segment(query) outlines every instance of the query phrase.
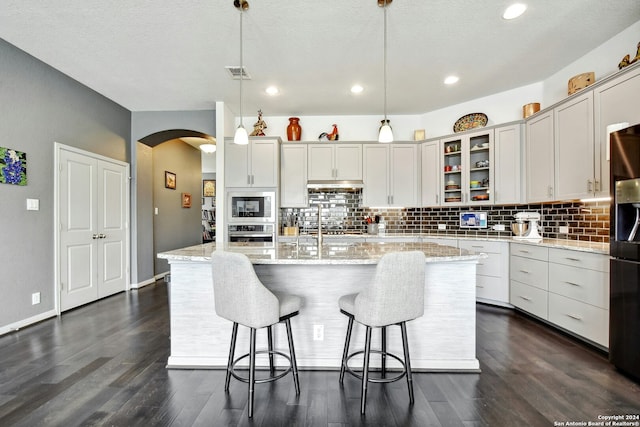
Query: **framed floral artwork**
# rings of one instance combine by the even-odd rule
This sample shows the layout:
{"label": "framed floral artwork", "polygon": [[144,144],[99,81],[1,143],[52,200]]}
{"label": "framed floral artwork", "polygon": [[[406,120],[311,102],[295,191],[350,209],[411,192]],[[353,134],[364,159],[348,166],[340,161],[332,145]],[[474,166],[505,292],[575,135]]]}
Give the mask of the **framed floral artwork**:
{"label": "framed floral artwork", "polygon": [[206,197],[215,197],[216,189],[216,181],[214,180],[203,180],[203,196]]}
{"label": "framed floral artwork", "polygon": [[13,149],[2,147],[0,147],[0,183],[10,184],[23,186],[27,186],[27,170],[26,153]]}
{"label": "framed floral artwork", "polygon": [[191,206],[192,201],[191,200],[191,193],[183,193],[181,194],[182,200],[182,207],[185,208],[190,208]]}
{"label": "framed floral artwork", "polygon": [[168,171],[165,171],[165,188],[176,190],[176,174]]}

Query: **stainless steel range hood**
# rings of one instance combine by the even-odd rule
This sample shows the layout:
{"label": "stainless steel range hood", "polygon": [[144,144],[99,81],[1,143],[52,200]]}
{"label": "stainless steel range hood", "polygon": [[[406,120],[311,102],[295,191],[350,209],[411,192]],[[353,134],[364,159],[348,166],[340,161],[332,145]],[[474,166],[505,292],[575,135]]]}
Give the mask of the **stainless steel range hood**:
{"label": "stainless steel range hood", "polygon": [[310,189],[320,190],[325,189],[359,189],[363,188],[364,184],[362,180],[309,180],[307,184],[307,188]]}

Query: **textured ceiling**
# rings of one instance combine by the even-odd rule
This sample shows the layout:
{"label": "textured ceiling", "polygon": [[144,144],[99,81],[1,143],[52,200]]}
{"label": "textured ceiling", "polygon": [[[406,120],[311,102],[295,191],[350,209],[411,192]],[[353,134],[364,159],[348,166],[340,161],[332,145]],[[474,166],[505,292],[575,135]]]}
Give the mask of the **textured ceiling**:
{"label": "textured ceiling", "polygon": [[[0,37],[132,111],[161,111],[213,109],[216,101],[224,101],[234,113],[238,113],[238,80],[232,80],[224,66],[239,65],[239,14],[231,0],[48,0],[2,0],[0,11]],[[500,17],[509,0],[395,0],[388,8],[388,114],[425,113],[432,110],[543,80],[640,19],[640,0],[527,0],[528,11],[518,20],[506,21]],[[300,114],[309,115],[381,114],[383,96],[382,32],[383,12],[375,0],[328,0],[322,1],[250,0],[250,10],[244,14],[245,65],[252,79],[244,83],[244,114],[253,116],[259,107],[267,116]],[[457,85],[447,88],[441,83],[448,74],[457,74],[461,79]],[[278,85],[282,93],[270,98],[263,91],[269,85]],[[357,82],[366,88],[360,96],[350,95],[349,88]]]}

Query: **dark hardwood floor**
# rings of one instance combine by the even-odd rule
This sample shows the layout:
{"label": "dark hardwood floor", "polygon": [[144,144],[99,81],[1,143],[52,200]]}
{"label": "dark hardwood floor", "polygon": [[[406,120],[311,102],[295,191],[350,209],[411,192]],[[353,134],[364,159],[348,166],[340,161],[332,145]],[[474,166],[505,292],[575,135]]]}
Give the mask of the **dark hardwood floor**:
{"label": "dark hardwood floor", "polygon": [[369,388],[367,414],[362,418],[359,413],[359,382],[348,375],[343,388],[338,385],[338,372],[301,371],[301,394],[296,398],[290,376],[275,383],[257,386],[254,419],[246,417],[246,384],[232,381],[229,395],[224,393],[224,371],[166,370],[165,366],[169,352],[169,324],[166,285],[160,282],[136,292],[119,294],[0,338],[0,426],[331,426],[551,426],[572,421],[599,421],[599,415],[640,415],[640,386],[618,373],[602,354],[537,322],[510,310],[479,305],[477,319],[477,345],[482,374],[419,373],[415,375],[415,405],[409,406],[405,381],[382,386],[374,384]]}

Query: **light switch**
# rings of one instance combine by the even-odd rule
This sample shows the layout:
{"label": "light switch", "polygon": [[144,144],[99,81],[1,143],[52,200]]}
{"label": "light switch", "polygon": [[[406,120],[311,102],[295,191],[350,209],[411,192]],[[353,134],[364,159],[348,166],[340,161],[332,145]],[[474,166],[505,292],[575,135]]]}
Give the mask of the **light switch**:
{"label": "light switch", "polygon": [[156,206],[154,209],[154,214],[157,215],[158,215],[158,209]]}
{"label": "light switch", "polygon": [[26,199],[27,206],[27,210],[39,211],[39,199]]}

